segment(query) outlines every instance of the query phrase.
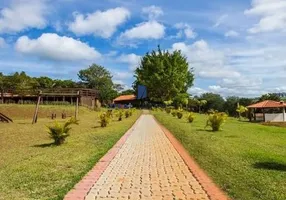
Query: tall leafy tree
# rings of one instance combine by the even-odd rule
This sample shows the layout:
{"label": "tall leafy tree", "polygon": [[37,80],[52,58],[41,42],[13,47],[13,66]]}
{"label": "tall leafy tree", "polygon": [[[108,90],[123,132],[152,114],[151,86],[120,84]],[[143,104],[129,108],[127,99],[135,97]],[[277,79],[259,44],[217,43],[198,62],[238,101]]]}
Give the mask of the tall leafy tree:
{"label": "tall leafy tree", "polygon": [[189,67],[186,57],[182,55],[181,51],[176,51],[172,52],[166,51],[162,51],[159,46],[157,51],[153,50],[151,53],[147,53],[141,60],[139,67],[135,71],[135,77],[136,79],[133,85],[135,90],[139,84],[147,86],[148,96],[152,101],[158,101],[162,102],[174,99],[177,95],[186,94],[188,89],[193,85],[194,76],[193,73],[193,69]]}
{"label": "tall leafy tree", "polygon": [[227,111],[230,116],[237,116],[237,106],[239,102],[239,97],[233,96],[229,97],[227,97],[224,106],[225,111]]}
{"label": "tall leafy tree", "polygon": [[281,101],[281,98],[276,94],[268,93],[270,94],[265,94],[260,97],[259,100],[260,101],[270,100],[277,101]]}
{"label": "tall leafy tree", "polygon": [[209,93],[205,93],[200,96],[200,99],[206,100],[207,102],[202,109],[205,113],[206,112],[211,109],[217,110],[220,111],[224,111],[224,105],[225,101],[224,100],[219,94]]}
{"label": "tall leafy tree", "polygon": [[103,102],[107,102],[111,100],[117,96],[117,92],[114,87],[114,85],[112,81],[112,77],[110,72],[102,66],[94,64],[92,64],[89,68],[82,70],[79,71],[78,76],[81,81],[89,88],[97,89],[99,92],[99,99]]}

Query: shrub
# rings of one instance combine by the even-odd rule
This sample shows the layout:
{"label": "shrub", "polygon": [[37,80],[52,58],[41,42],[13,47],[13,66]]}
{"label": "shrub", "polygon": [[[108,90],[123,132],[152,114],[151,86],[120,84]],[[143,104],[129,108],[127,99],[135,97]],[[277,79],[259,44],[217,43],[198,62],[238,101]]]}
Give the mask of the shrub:
{"label": "shrub", "polygon": [[176,110],[172,110],[171,113],[173,117],[177,116],[177,111]]}
{"label": "shrub", "polygon": [[48,130],[48,133],[53,140],[55,145],[60,145],[64,143],[66,138],[70,135],[69,133],[71,129],[70,125],[74,124],[78,125],[78,120],[74,119],[76,118],[71,118],[63,124],[58,123],[60,122],[55,122],[53,126],[47,126]]}
{"label": "shrub", "polygon": [[213,131],[219,131],[221,127],[225,122],[227,118],[227,115],[223,112],[214,112],[213,114],[209,114],[208,121],[207,119],[206,127],[211,127]]}
{"label": "shrub", "polygon": [[184,110],[180,109],[177,111],[177,115],[178,119],[181,119],[183,116],[183,111]]}
{"label": "shrub", "polygon": [[133,114],[133,110],[131,109],[129,109],[129,116],[132,116]]}
{"label": "shrub", "polygon": [[171,109],[172,108],[168,107],[165,109],[167,114],[170,114],[171,113]]}
{"label": "shrub", "polygon": [[105,127],[109,124],[110,120],[110,118],[109,118],[107,113],[106,112],[102,112],[99,117],[100,117],[100,123],[101,127]]}
{"label": "shrub", "polygon": [[194,119],[194,113],[190,112],[188,116],[188,122],[192,123]]}
{"label": "shrub", "polygon": [[122,110],[118,110],[116,114],[116,115],[118,119],[118,121],[122,121],[123,115],[123,111]]}
{"label": "shrub", "polygon": [[127,119],[130,115],[130,111],[129,110],[125,110],[125,116]]}

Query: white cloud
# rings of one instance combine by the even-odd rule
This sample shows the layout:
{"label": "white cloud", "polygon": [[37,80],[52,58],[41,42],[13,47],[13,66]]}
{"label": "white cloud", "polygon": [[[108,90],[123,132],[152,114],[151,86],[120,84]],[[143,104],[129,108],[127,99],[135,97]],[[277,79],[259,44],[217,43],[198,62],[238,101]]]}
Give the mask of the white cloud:
{"label": "white cloud", "polygon": [[199,96],[203,94],[204,93],[208,92],[208,91],[203,89],[199,87],[191,87],[188,91],[188,93],[192,95],[193,96]]}
{"label": "white cloud", "polygon": [[179,38],[181,38],[184,34],[185,36],[185,37],[189,39],[193,39],[196,38],[197,35],[193,30],[189,24],[185,23],[177,23],[176,25],[175,23],[175,28],[179,29],[179,32],[178,32],[176,37]]}
{"label": "white cloud", "polygon": [[153,5],[151,6],[142,8],[142,13],[148,15],[148,18],[152,20],[153,19],[155,19],[164,14],[163,10],[159,7]]}
{"label": "white cloud", "polygon": [[135,70],[138,66],[140,62],[141,58],[142,57],[135,54],[131,53],[133,54],[123,54],[117,58],[118,63],[119,62],[128,64],[130,69],[133,70]]}
{"label": "white cloud", "polygon": [[165,33],[165,26],[156,21],[147,21],[149,22],[144,22],[136,25],[135,27],[128,30],[121,34],[120,38],[129,39],[159,39],[163,37]]}
{"label": "white cloud", "polygon": [[2,48],[6,46],[6,42],[5,42],[4,38],[0,37],[0,48]]}
{"label": "white cloud", "polygon": [[225,37],[238,37],[239,35],[239,33],[233,30],[231,30],[225,33]]}
{"label": "white cloud", "polygon": [[85,15],[79,13],[75,13],[74,16],[75,17],[74,21],[69,24],[69,29],[77,35],[88,35],[93,34],[96,36],[100,36],[104,38],[108,38],[112,36],[120,25],[127,21],[127,20],[130,16],[130,11],[125,8],[119,7],[117,8],[111,9],[104,11],[97,11],[93,13]]}
{"label": "white cloud", "polygon": [[124,79],[132,78],[133,77],[133,73],[126,71],[128,72],[124,72],[120,71],[122,72],[117,71],[113,73],[113,77],[116,79],[121,79],[119,80]]}
{"label": "white cloud", "polygon": [[3,8],[0,12],[0,33],[9,33],[18,32],[31,28],[36,28],[41,29],[47,26],[47,21],[45,18],[46,13],[47,15],[48,9],[48,8],[44,1],[40,0],[15,0],[11,3],[10,7]]}
{"label": "white cloud", "polygon": [[251,33],[268,32],[282,30],[286,30],[286,1],[284,0],[252,0],[252,8],[248,10],[245,11],[245,14],[251,16],[256,16],[260,17],[260,21],[247,31]]}
{"label": "white cloud", "polygon": [[217,21],[214,25],[213,27],[219,27],[223,22],[224,24],[224,21],[228,18],[228,14],[223,14],[225,15],[220,16]]}
{"label": "white cloud", "polygon": [[35,39],[31,39],[26,36],[23,36],[18,39],[15,46],[16,50],[24,54],[28,54],[37,56],[41,58],[56,60],[68,61],[83,60],[91,60],[99,58],[102,55],[93,48],[82,42],[69,37],[64,36],[60,36],[56,34],[50,33],[44,33],[39,38]]}
{"label": "white cloud", "polygon": [[214,78],[239,77],[240,73],[234,70],[226,65],[226,60],[225,56],[223,52],[211,49],[206,41],[202,40],[198,41],[197,41],[191,45],[188,45],[184,43],[174,43],[172,47],[172,50],[181,50],[184,55],[186,55],[191,67],[193,67],[195,70],[196,75],[206,78]]}

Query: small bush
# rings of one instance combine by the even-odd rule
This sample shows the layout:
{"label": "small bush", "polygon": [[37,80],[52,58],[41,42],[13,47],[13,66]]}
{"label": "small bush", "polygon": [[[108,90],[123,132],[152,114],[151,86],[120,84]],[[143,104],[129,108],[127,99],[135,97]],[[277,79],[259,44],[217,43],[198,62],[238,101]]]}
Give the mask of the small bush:
{"label": "small bush", "polygon": [[227,118],[227,115],[223,112],[216,112],[218,111],[214,112],[213,114],[209,114],[208,121],[207,119],[206,127],[211,127],[213,131],[218,131],[222,128],[221,127],[225,122]]}
{"label": "small bush", "polygon": [[101,113],[99,117],[100,117],[100,123],[101,127],[105,127],[109,124],[110,120],[110,118],[109,118],[107,113],[106,112],[102,112],[104,113]]}
{"label": "small bush", "polygon": [[165,110],[167,114],[170,114],[171,112],[171,108],[167,107]]}
{"label": "small bush", "polygon": [[47,126],[48,130],[48,133],[53,140],[55,145],[60,145],[64,143],[66,138],[70,135],[69,133],[71,129],[70,125],[74,124],[78,125],[78,120],[74,119],[76,118],[71,118],[63,124],[58,123],[60,122],[55,122],[53,126]]}
{"label": "small bush", "polygon": [[130,111],[129,110],[125,110],[125,116],[127,119],[130,115]]}
{"label": "small bush", "polygon": [[116,115],[118,119],[118,121],[122,121],[123,115],[123,111],[122,110],[118,110],[116,114]]}
{"label": "small bush", "polygon": [[177,116],[177,111],[176,110],[172,110],[171,113],[173,117]]}
{"label": "small bush", "polygon": [[179,109],[177,112],[177,116],[179,120],[180,119],[183,117],[183,110]]}
{"label": "small bush", "polygon": [[133,114],[133,110],[131,109],[129,109],[129,116],[132,116]]}
{"label": "small bush", "polygon": [[194,120],[194,115],[191,111],[188,116],[188,122],[192,123]]}

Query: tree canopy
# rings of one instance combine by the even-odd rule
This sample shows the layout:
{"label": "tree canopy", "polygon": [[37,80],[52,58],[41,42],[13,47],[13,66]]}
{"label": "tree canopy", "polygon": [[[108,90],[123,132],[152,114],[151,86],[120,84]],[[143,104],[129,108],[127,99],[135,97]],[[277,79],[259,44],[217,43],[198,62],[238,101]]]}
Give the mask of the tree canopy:
{"label": "tree canopy", "polygon": [[276,94],[268,93],[270,94],[265,94],[260,97],[259,100],[260,101],[270,100],[277,101],[281,101],[281,98]]}
{"label": "tree canopy", "polygon": [[203,107],[202,109],[205,113],[206,112],[211,109],[213,109],[219,111],[224,111],[224,105],[225,101],[224,100],[219,94],[209,93],[205,93],[201,95],[199,99],[204,100],[208,101],[207,102]]}
{"label": "tree canopy", "polygon": [[147,53],[141,60],[139,67],[135,71],[135,76],[134,89],[136,90],[137,86],[141,84],[147,87],[148,96],[151,100],[161,102],[172,100],[177,96],[186,94],[188,89],[193,85],[194,77],[192,68],[190,68],[186,58],[182,55],[181,51],[176,51],[172,52],[166,51],[162,51],[159,46],[157,51],[153,50],[151,53]]}
{"label": "tree canopy", "polygon": [[78,76],[79,78],[82,82],[88,88],[97,89],[99,92],[99,98],[102,102],[106,102],[115,98],[118,94],[116,89],[120,89],[118,84],[114,84],[112,80],[112,76],[110,72],[102,66],[94,64],[92,64],[89,68],[85,69],[79,71]]}

